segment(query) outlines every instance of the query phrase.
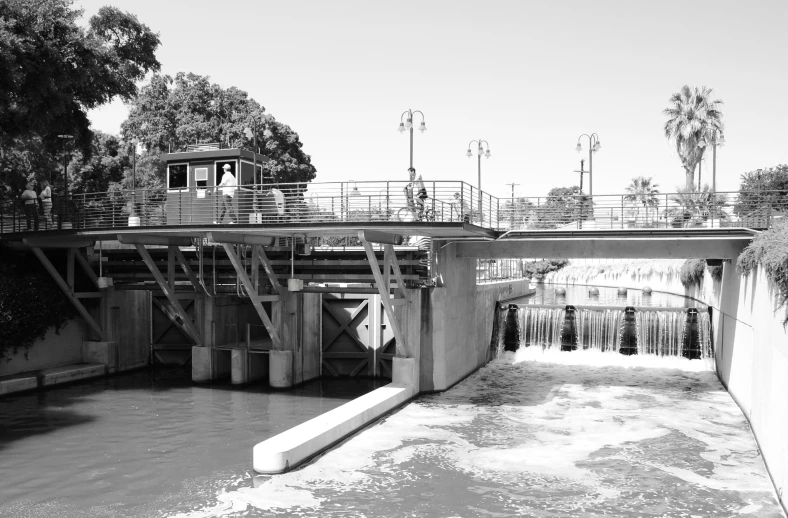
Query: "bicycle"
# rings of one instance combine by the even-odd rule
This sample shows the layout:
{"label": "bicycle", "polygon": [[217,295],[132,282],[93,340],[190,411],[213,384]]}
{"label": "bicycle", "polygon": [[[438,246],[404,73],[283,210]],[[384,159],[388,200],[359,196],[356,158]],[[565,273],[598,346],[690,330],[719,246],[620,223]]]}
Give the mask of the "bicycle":
{"label": "bicycle", "polygon": [[435,222],[435,212],[433,209],[425,207],[421,211],[415,208],[403,207],[397,211],[396,216],[400,222],[407,222],[420,221]]}

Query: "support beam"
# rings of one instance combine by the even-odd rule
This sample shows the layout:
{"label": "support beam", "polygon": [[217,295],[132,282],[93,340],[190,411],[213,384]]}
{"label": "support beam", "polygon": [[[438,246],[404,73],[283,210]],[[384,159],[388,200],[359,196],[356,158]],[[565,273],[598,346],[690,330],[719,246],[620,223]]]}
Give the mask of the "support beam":
{"label": "support beam", "polygon": [[40,248],[32,247],[32,251],[36,255],[43,265],[83,318],[88,324],[99,336],[101,341],[107,341],[107,337],[105,332],[96,322],[74,293],[65,280],[61,277],[59,273],[51,263]]}
{"label": "support beam", "polygon": [[[174,326],[183,334],[191,338],[189,333],[178,320],[178,316],[169,311],[156,297],[151,297],[153,304],[170,320],[170,324],[160,332],[157,336],[153,337],[152,341],[154,344],[160,341],[165,334]],[[194,300],[192,300],[183,308],[185,313],[190,308],[188,307],[194,304]],[[190,349],[192,344],[188,344]]]}
{"label": "support beam", "polygon": [[117,240],[121,243],[125,244],[144,245],[175,246],[191,246],[192,242],[190,237],[180,236],[167,236],[157,235],[135,234],[117,234]]}
{"label": "support beam", "polygon": [[180,264],[182,269],[189,279],[194,288],[197,293],[202,294],[206,294],[206,292],[200,283],[197,277],[192,271],[185,257],[179,247],[170,247],[175,250],[175,255],[177,259]]}
{"label": "support beam", "polygon": [[400,269],[398,263],[396,255],[394,251],[393,245],[386,245],[386,247],[389,251],[391,259],[391,265],[397,284],[397,289],[400,299],[406,298],[404,280]]}
{"label": "support beam", "polygon": [[85,273],[90,279],[98,289],[98,277],[90,265],[86,257],[82,253],[81,251],[76,251],[75,256],[80,265]]}
{"label": "support beam", "polygon": [[399,323],[395,317],[390,297],[390,288],[385,282],[378,263],[377,258],[371,244],[367,241],[361,240],[364,247],[381,297],[381,301],[384,307],[393,331],[396,341],[397,356],[402,357],[409,357],[409,350],[405,341],[405,337],[401,330]]}
{"label": "support beam", "polygon": [[223,243],[222,246],[230,259],[245,289],[273,342],[274,349],[278,350],[282,349],[280,338],[276,329],[262,304],[263,300],[279,300],[278,296],[274,299],[270,296],[260,296],[254,290],[254,286],[238,256],[233,248],[234,244]]}
{"label": "support beam", "polygon": [[67,284],[71,291],[74,292],[74,271],[75,253],[75,249],[69,248],[67,251],[67,267],[66,278]]}
{"label": "support beam", "polygon": [[284,288],[279,282],[277,275],[274,270],[270,261],[264,251],[262,246],[254,246],[253,251],[258,257],[274,289],[279,296],[283,296]]}
{"label": "support beam", "polygon": [[227,243],[234,244],[254,245],[263,246],[271,246],[274,242],[274,237],[255,234],[236,233],[224,232],[212,232],[208,234],[208,239],[214,242],[221,244]]}
{"label": "support beam", "polygon": [[140,254],[142,258],[172,306],[176,310],[182,321],[182,324],[188,336],[194,340],[196,344],[200,345],[203,343],[201,335],[189,318],[186,312],[180,303],[175,292],[166,281],[147,250],[143,244],[134,243],[135,247]]}
{"label": "support beam", "polygon": [[175,246],[168,246],[167,265],[167,280],[170,287],[174,292],[175,282]]}
{"label": "support beam", "polygon": [[619,239],[599,238],[543,238],[535,237],[526,239],[508,239],[491,242],[453,242],[459,258],[540,258],[544,257],[563,258],[641,258],[652,259],[663,258],[667,259],[716,258],[735,259],[749,242],[749,238],[682,237],[672,238],[657,237],[647,238],[623,237]]}
{"label": "support beam", "polygon": [[392,245],[402,245],[403,239],[401,235],[391,234],[389,233],[371,230],[362,230],[358,232],[358,237],[361,242],[366,241],[372,243]]}

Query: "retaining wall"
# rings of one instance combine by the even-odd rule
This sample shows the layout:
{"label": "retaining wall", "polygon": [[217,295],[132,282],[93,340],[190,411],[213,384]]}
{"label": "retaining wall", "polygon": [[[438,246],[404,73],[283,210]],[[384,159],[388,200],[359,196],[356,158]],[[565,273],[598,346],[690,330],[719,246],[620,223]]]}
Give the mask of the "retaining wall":
{"label": "retaining wall", "polygon": [[12,375],[20,373],[74,364],[82,362],[82,345],[85,333],[84,324],[81,318],[76,318],[67,322],[60,331],[58,335],[52,327],[48,330],[44,338],[36,341],[28,351],[27,359],[22,351],[12,357],[10,362],[0,361],[0,376]]}

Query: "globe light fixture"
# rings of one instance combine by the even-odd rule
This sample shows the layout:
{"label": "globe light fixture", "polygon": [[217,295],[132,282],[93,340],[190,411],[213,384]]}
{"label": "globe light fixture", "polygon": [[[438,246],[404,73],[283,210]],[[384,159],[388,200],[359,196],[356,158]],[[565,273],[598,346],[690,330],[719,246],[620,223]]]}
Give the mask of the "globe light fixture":
{"label": "globe light fixture", "polygon": [[418,129],[423,134],[426,130],[426,126],[423,112],[416,110],[411,110],[409,109],[401,114],[401,121],[398,130],[401,134],[406,130],[408,130],[410,134],[410,156],[409,167],[413,169],[413,133],[414,127],[413,120],[414,114],[420,114],[422,119]]}
{"label": "globe light fixture", "polygon": [[[482,202],[481,179],[481,157],[484,156],[490,159],[489,143],[485,140],[480,139],[476,140],[469,141],[468,149],[465,155],[470,158],[472,155],[472,145],[475,141],[478,147],[477,152],[478,162],[477,167],[479,199],[478,200],[478,209],[480,215],[482,212]],[[486,150],[484,149],[486,144]]]}

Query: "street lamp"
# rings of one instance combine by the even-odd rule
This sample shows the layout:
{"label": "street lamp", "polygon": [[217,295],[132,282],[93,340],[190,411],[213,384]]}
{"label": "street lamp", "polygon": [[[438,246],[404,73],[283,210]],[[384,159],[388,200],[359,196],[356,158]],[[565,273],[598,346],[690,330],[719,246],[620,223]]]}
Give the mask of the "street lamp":
{"label": "street lamp", "polygon": [[[68,158],[66,150],[67,151],[66,147],[69,141],[73,140],[75,136],[68,134],[61,134],[57,137],[63,140],[64,144],[63,153],[64,151],[64,197],[66,206],[66,210],[64,215],[61,213],[63,219],[61,222],[61,226],[66,220],[70,226],[70,220],[68,216],[68,186],[67,163]],[[63,206],[61,204],[61,211]]]}
{"label": "street lamp", "polygon": [[718,144],[723,146],[724,142],[724,136],[718,128],[713,128],[706,137],[702,138],[698,144],[699,147],[703,149],[708,145],[707,139],[710,140],[713,147],[713,170],[712,193],[716,195],[716,149]]}
{"label": "street lamp", "polygon": [[[419,110],[413,111],[409,109],[401,114],[401,121],[398,130],[401,134],[406,130],[408,130],[410,134],[410,168],[413,168],[413,116],[417,113],[421,115],[422,119],[418,129],[423,133],[426,131],[426,127],[424,119],[424,114]],[[404,115],[407,115],[407,119],[403,122]]]}
{"label": "street lamp", "polygon": [[581,139],[585,136],[589,139],[589,194],[591,197],[593,194],[593,177],[592,173],[593,169],[592,160],[593,153],[597,152],[601,149],[601,145],[599,137],[595,132],[590,135],[586,134],[579,135],[577,143],[576,150],[578,153],[582,151]]}
{"label": "street lamp", "polygon": [[[465,155],[469,158],[473,156],[471,145],[475,142],[478,146],[477,150],[478,164],[477,172],[478,176],[478,184],[477,184],[479,200],[478,202],[479,206],[479,214],[482,215],[482,202],[481,179],[481,157],[484,156],[489,159],[491,156],[488,141],[481,139],[476,140],[469,141],[468,149]],[[483,148],[486,144],[486,150]]]}

